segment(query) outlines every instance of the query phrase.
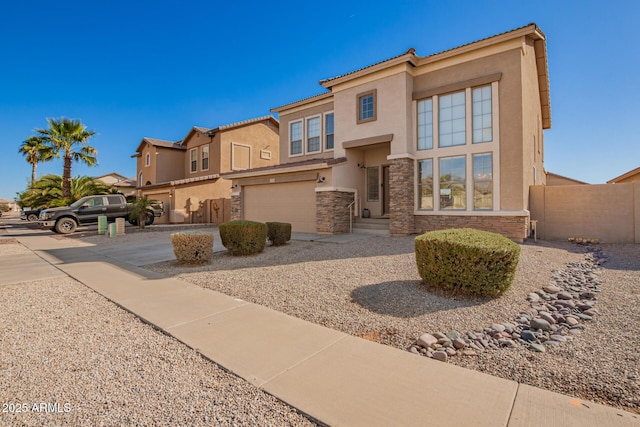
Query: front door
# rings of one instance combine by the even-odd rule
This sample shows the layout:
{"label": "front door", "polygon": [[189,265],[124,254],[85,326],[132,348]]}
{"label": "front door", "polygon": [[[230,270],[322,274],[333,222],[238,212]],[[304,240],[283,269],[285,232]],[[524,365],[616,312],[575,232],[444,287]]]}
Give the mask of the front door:
{"label": "front door", "polygon": [[390,192],[389,179],[389,167],[389,165],[382,166],[382,184],[381,182],[383,199],[382,202],[382,216],[389,216],[390,203],[389,196]]}

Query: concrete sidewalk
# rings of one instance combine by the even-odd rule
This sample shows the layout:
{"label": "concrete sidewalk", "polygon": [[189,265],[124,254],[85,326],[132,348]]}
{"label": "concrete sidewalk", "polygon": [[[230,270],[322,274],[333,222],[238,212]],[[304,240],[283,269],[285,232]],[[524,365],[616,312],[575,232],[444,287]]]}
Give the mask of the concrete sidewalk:
{"label": "concrete sidewalk", "polygon": [[[616,409],[562,395],[443,363],[361,339],[175,279],[142,269],[113,253],[106,259],[100,248],[52,238],[46,235],[22,233],[14,236],[38,256],[26,258],[31,267],[21,265],[22,271],[40,271],[44,276],[62,271],[198,351],[206,357],[323,423],[330,425],[366,426],[454,424],[468,426],[640,426],[640,416]],[[5,283],[5,269],[8,265],[1,265],[0,285]]]}

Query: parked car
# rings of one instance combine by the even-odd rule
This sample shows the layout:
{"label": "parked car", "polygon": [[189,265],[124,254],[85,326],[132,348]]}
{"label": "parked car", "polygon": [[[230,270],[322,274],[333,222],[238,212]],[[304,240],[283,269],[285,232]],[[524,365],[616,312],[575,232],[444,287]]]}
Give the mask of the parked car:
{"label": "parked car", "polygon": [[21,220],[25,220],[34,222],[38,220],[40,213],[41,212],[43,208],[37,208],[39,209],[35,209],[23,210],[21,213]]}
{"label": "parked car", "polygon": [[[119,218],[124,218],[134,225],[136,225],[136,221],[129,220],[129,214],[132,207],[132,203],[127,203],[125,197],[120,194],[111,194],[107,195],[97,195],[84,197],[68,206],[43,209],[40,213],[38,224],[42,227],[48,228],[58,233],[65,234],[74,232],[79,224],[98,223],[98,217],[103,215],[107,217],[107,220],[112,222]],[[163,213],[162,207],[158,205],[153,205],[147,212],[145,225],[151,225],[154,221],[155,217],[160,217]]]}

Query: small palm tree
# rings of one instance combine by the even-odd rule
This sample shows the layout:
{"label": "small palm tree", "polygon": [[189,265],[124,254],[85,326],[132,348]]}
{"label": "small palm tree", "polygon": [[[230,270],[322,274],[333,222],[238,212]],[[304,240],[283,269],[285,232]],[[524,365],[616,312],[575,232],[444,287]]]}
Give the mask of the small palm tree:
{"label": "small palm tree", "polygon": [[99,194],[107,194],[109,191],[109,187],[101,181],[85,176],[79,176],[73,179],[71,183],[71,197],[64,197],[62,191],[62,178],[58,175],[48,174],[39,179],[24,192],[19,194],[20,203],[24,206],[29,206],[35,208],[42,207],[65,206],[85,196]]}
{"label": "small palm tree", "polygon": [[129,222],[135,225],[137,222],[138,228],[144,229],[147,218],[148,213],[156,202],[155,200],[151,200],[144,196],[138,198],[133,202],[129,216]]}
{"label": "small palm tree", "polygon": [[62,152],[63,162],[62,189],[63,197],[67,198],[71,197],[71,176],[72,162],[82,162],[89,166],[93,166],[97,164],[97,150],[91,146],[87,145],[90,138],[95,135],[94,131],[87,130],[86,126],[79,120],[67,119],[63,117],[60,119],[47,119],[49,126],[47,129],[37,129],[36,131],[45,142],[50,144],[55,155],[60,156]]}
{"label": "small palm tree", "polygon": [[36,182],[36,171],[38,163],[44,162],[52,160],[55,156],[51,146],[46,144],[41,136],[30,136],[25,140],[23,141],[18,152],[24,155],[27,162],[31,164],[32,169],[31,186]]}

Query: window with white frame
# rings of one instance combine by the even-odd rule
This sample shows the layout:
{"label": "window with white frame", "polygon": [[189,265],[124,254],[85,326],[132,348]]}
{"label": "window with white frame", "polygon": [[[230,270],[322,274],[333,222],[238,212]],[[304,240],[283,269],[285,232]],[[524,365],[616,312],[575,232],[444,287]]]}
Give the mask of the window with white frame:
{"label": "window with white frame", "polygon": [[418,145],[417,150],[425,150],[433,148],[433,102],[432,98],[422,100],[418,101],[417,108],[418,119],[417,124],[418,135],[417,140]]}
{"label": "window with white frame", "polygon": [[320,129],[321,125],[320,116],[315,117],[307,118],[306,122],[307,142],[307,153],[313,153],[321,151],[321,131]]}
{"label": "window with white frame", "polygon": [[324,130],[325,134],[325,150],[334,150],[334,113],[330,113],[325,115],[325,126]]}
{"label": "window with white frame", "polygon": [[379,191],[380,187],[379,176],[379,167],[375,166],[376,167],[367,167],[367,201],[379,201]]}
{"label": "window with white frame", "polygon": [[466,209],[466,156],[443,157],[439,159],[439,183],[440,205],[440,210],[462,210]]}
{"label": "window with white frame", "polygon": [[201,159],[201,170],[205,171],[209,169],[209,145],[208,144],[202,146]]}
{"label": "window with white frame", "polygon": [[303,150],[302,139],[303,134],[302,131],[302,121],[298,121],[294,122],[291,122],[289,127],[290,151],[291,156],[297,155],[301,155]]}
{"label": "window with white frame", "polygon": [[446,147],[466,144],[466,120],[465,91],[461,91],[455,93],[439,96],[439,147]]}
{"label": "window with white frame", "polygon": [[145,162],[145,166],[148,167],[150,166],[151,162],[151,158],[150,153],[147,153],[146,155]]}
{"label": "window with white frame", "polygon": [[357,95],[357,122],[358,124],[362,123],[376,120],[376,90],[372,90]]}
{"label": "window with white frame", "polygon": [[198,163],[197,155],[198,151],[197,148],[195,148],[190,150],[190,172],[192,173],[197,172],[197,161]]}
{"label": "window with white frame", "polygon": [[473,124],[473,143],[491,142],[493,138],[492,131],[492,106],[491,85],[484,86],[472,89],[472,102]]}
{"label": "window with white frame", "polygon": [[424,159],[419,161],[418,162],[418,209],[425,210],[433,210],[433,159]]}
{"label": "window with white frame", "polygon": [[473,190],[474,210],[489,210],[493,209],[493,178],[492,153],[473,154]]}

